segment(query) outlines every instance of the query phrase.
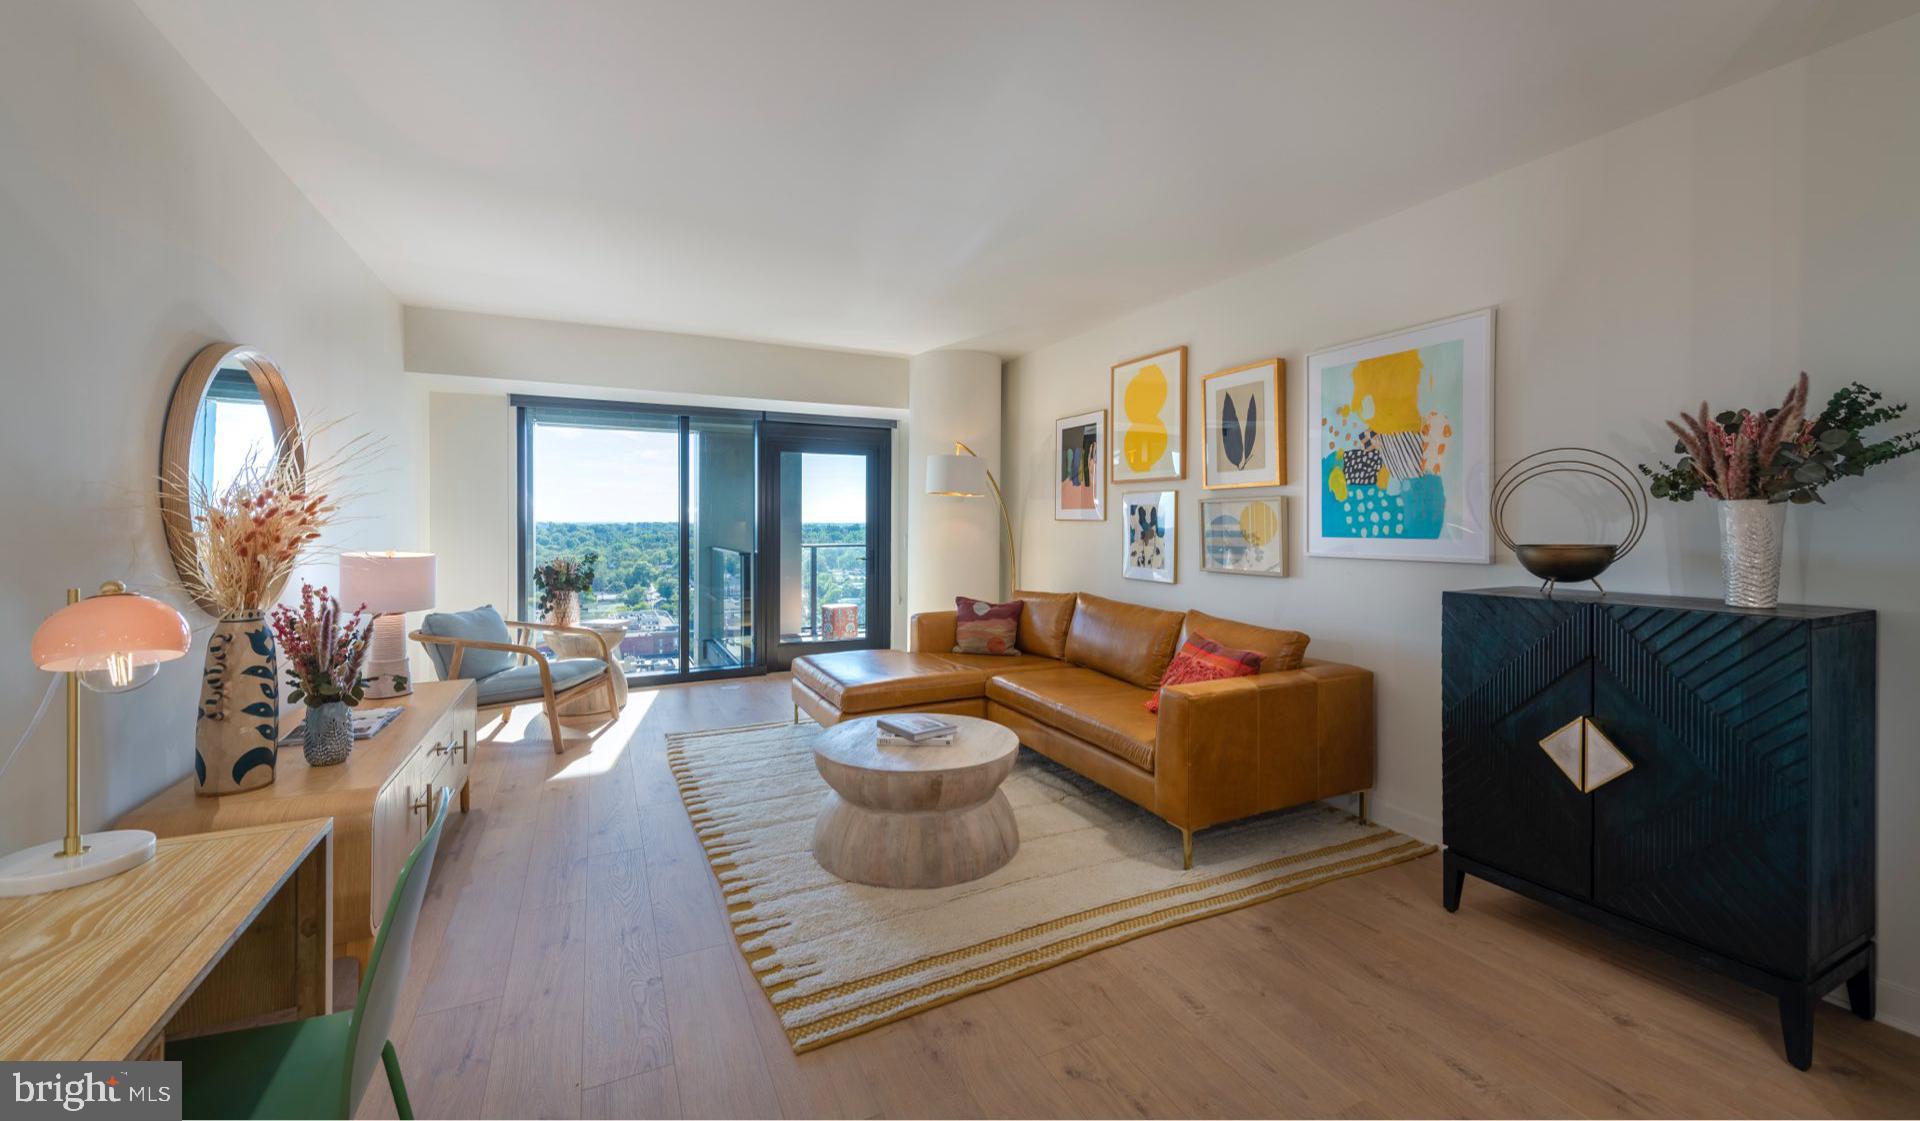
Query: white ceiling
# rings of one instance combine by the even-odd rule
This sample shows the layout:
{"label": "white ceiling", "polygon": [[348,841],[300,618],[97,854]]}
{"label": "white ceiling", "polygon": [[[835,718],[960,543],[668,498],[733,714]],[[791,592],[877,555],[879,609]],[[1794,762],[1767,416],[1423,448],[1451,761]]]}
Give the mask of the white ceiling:
{"label": "white ceiling", "polygon": [[706,0],[139,0],[142,8],[398,297],[407,304],[898,353],[962,344],[1014,354],[1154,300],[1234,274],[1352,227],[1920,10],[1920,0],[1167,0],[950,0]]}

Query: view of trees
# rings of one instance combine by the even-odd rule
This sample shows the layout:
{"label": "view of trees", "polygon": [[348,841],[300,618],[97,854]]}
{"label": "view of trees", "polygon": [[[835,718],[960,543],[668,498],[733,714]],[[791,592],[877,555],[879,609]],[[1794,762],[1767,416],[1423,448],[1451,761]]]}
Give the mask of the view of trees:
{"label": "view of trees", "polygon": [[[583,605],[583,613],[591,617],[617,616],[655,609],[673,618],[678,574],[679,525],[675,522],[536,522],[534,529],[534,564],[563,555],[579,556],[591,549],[600,555],[593,599]],[[865,604],[865,552],[861,548],[807,550],[818,557],[820,603],[851,602]],[[802,526],[802,543],[835,544],[865,542],[865,526],[861,523],[810,523]],[[813,574],[802,570],[803,583]]]}

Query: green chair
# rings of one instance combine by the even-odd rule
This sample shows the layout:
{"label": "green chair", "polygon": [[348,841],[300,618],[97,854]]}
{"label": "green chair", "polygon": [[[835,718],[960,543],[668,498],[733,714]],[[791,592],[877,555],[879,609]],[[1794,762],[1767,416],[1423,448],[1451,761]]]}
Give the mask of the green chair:
{"label": "green chair", "polygon": [[395,1049],[388,1035],[409,965],[413,936],[440,836],[448,815],[451,790],[438,797],[430,827],[406,861],[389,902],[353,1010],[168,1043],[164,1057],[182,1062],[183,1115],[188,1118],[351,1118],[372,1075],[376,1057],[383,1062],[400,1118],[413,1118]]}

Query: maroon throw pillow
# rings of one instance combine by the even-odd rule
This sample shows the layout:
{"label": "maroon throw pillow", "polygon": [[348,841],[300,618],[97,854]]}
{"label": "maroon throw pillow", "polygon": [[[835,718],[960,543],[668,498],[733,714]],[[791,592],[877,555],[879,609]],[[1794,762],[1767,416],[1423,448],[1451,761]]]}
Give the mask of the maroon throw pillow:
{"label": "maroon throw pillow", "polygon": [[955,653],[1002,655],[1017,655],[1016,638],[1024,601],[1014,600],[998,604],[963,596],[956,596]]}
{"label": "maroon throw pillow", "polygon": [[[1261,653],[1223,646],[1198,634],[1191,634],[1169,665],[1160,683],[1160,689],[1177,684],[1254,675],[1258,673],[1264,659]],[[1143,706],[1150,712],[1159,713],[1161,693],[1157,691]]]}

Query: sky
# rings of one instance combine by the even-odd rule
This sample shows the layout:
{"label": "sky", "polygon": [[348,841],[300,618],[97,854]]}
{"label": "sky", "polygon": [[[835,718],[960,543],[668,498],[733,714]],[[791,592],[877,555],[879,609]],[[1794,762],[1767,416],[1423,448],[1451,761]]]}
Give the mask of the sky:
{"label": "sky", "polygon": [[[534,515],[539,522],[670,522],[678,519],[678,468],[677,433],[537,424],[534,428]],[[865,523],[865,459],[858,456],[802,454],[802,522]]]}
{"label": "sky", "polygon": [[250,457],[260,461],[271,455],[275,445],[270,422],[264,405],[258,402],[214,401],[212,482],[208,493],[223,493]]}

